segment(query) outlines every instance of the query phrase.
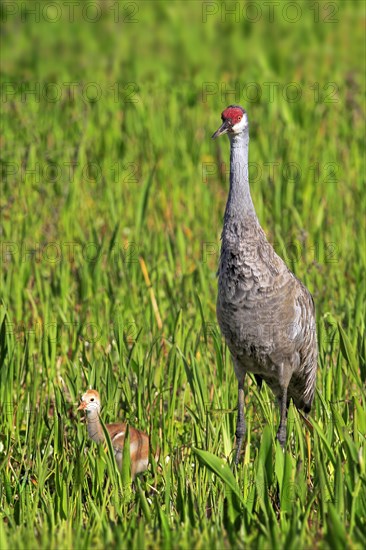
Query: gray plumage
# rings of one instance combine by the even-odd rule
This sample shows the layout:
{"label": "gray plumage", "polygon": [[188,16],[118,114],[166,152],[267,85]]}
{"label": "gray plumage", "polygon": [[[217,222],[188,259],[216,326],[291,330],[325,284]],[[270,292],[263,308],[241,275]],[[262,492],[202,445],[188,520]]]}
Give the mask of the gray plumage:
{"label": "gray plumage", "polygon": [[247,372],[253,373],[260,384],[263,379],[280,401],[281,418],[277,436],[283,448],[286,440],[287,409],[291,398],[297,408],[309,412],[314,398],[317,364],[317,345],[314,303],[310,293],[288,268],[269,243],[259,223],[251,198],[248,177],[248,159],[249,129],[247,115],[240,106],[230,106],[222,114],[223,124],[213,137],[228,133],[231,145],[230,166],[230,189],[225,212],[218,277],[217,319],[232,356],[239,389],[238,406],[236,465],[238,460],[245,433],[244,406],[244,379]]}

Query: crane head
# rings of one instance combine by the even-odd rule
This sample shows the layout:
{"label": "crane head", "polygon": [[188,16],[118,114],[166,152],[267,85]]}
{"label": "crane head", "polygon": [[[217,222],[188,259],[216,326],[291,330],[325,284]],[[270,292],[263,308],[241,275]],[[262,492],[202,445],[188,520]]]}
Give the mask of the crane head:
{"label": "crane head", "polygon": [[227,133],[232,134],[236,134],[240,133],[245,130],[248,126],[248,120],[246,111],[242,107],[238,105],[230,105],[221,113],[222,124],[216,132],[212,136],[213,139]]}
{"label": "crane head", "polygon": [[96,390],[92,389],[88,389],[83,395],[81,399],[81,402],[77,410],[86,410],[87,413],[93,410],[97,410],[99,413],[101,407],[99,394]]}

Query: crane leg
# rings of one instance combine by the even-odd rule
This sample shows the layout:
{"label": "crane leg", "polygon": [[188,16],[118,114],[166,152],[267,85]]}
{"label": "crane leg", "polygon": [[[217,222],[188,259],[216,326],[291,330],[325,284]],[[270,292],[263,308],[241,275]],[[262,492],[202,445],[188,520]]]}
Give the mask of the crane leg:
{"label": "crane leg", "polygon": [[280,423],[277,434],[277,438],[283,450],[285,447],[286,442],[287,424],[287,414],[288,410],[287,403],[287,387],[283,389],[282,395],[280,401]]}
{"label": "crane leg", "polygon": [[240,454],[242,446],[246,431],[246,425],[244,415],[244,375],[238,383],[238,411],[237,416],[236,439],[236,445],[235,464],[237,467],[239,460]]}

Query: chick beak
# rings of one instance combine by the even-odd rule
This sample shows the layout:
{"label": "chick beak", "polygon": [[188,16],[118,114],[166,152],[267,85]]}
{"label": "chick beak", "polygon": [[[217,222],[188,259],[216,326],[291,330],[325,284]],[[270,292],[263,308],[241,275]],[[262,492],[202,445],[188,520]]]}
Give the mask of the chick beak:
{"label": "chick beak", "polygon": [[87,403],[84,401],[82,401],[77,409],[78,411],[81,410],[85,410],[87,406]]}
{"label": "chick beak", "polygon": [[225,134],[230,130],[232,125],[230,120],[228,119],[226,119],[223,123],[218,129],[212,136],[212,139],[214,139],[220,136]]}

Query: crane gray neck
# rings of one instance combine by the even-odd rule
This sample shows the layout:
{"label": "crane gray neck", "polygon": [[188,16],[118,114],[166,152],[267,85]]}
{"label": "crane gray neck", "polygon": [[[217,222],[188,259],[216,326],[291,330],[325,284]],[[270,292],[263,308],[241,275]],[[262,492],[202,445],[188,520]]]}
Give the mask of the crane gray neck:
{"label": "crane gray neck", "polygon": [[224,234],[226,229],[230,231],[230,226],[233,224],[237,225],[237,221],[244,221],[245,216],[252,216],[256,217],[255,211],[250,192],[249,182],[248,165],[249,135],[249,127],[239,134],[229,134],[231,148],[230,155],[230,188],[225,212],[224,223]]}
{"label": "crane gray neck", "polygon": [[98,443],[104,440],[104,436],[102,428],[100,423],[99,416],[99,411],[95,409],[87,412],[87,424],[88,434],[91,439]]}

